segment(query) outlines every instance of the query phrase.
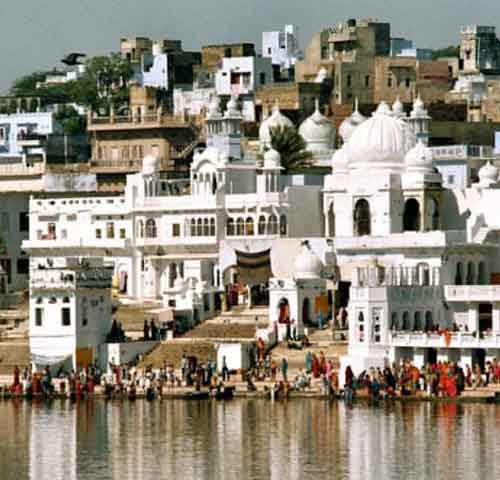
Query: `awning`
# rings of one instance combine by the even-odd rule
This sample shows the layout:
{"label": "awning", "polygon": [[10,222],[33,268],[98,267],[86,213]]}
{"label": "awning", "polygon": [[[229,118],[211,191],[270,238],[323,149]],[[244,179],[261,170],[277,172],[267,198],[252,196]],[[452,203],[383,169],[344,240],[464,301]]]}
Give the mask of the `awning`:
{"label": "awning", "polygon": [[255,285],[267,282],[272,276],[270,253],[271,249],[268,249],[263,251],[255,253],[236,251],[237,265],[241,282],[248,285]]}

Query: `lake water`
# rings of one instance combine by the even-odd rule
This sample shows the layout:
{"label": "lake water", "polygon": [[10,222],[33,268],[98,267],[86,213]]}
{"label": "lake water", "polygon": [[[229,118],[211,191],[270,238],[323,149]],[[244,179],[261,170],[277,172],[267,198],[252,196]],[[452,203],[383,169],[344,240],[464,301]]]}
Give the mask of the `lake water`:
{"label": "lake water", "polygon": [[0,480],[141,479],[274,479],[297,480],[330,478],[335,479],[500,479],[500,406],[415,403],[397,403],[371,407],[362,403],[349,407],[342,403],[298,399],[284,403],[261,400],[246,400],[193,402],[179,401],[148,402],[140,400],[134,403],[98,400],[76,403],[59,400],[51,402],[0,401]]}

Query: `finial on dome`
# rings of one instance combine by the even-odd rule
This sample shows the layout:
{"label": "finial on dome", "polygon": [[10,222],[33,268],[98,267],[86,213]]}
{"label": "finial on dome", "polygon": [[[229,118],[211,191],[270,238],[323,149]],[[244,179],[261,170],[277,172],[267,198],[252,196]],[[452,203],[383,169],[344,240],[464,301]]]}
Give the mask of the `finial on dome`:
{"label": "finial on dome", "polygon": [[273,113],[277,113],[281,111],[280,110],[279,99],[275,99],[275,101],[272,109]]}
{"label": "finial on dome", "polygon": [[354,110],[355,112],[359,112],[359,101],[357,96],[355,99],[355,106]]}
{"label": "finial on dome", "polygon": [[319,103],[319,99],[317,98],[315,98],[315,112],[321,113],[320,112]]}

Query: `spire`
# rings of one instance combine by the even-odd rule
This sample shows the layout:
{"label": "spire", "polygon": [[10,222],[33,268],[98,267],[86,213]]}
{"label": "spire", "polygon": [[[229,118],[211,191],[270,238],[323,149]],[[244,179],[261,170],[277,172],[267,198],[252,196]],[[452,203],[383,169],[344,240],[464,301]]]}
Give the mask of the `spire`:
{"label": "spire", "polygon": [[357,96],[355,99],[355,107],[354,111],[357,112],[359,112],[359,101]]}
{"label": "spire", "polygon": [[315,112],[321,113],[320,112],[319,103],[319,99],[317,98],[315,98]]}
{"label": "spire", "polygon": [[279,99],[275,99],[274,105],[272,111],[273,115],[275,113],[279,113],[280,111]]}

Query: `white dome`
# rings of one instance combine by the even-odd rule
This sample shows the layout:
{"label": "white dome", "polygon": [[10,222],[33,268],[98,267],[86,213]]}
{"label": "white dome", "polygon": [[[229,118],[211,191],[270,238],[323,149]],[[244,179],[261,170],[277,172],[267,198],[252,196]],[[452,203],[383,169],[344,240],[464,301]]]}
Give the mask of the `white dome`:
{"label": "white dome", "polygon": [[356,168],[376,168],[384,170],[391,169],[403,170],[405,154],[415,145],[416,139],[406,123],[399,119],[392,117],[388,105],[383,102],[371,118],[356,128],[348,143],[351,154],[350,166]]}
{"label": "white dome", "polygon": [[241,117],[241,114],[238,105],[237,97],[233,96],[232,95],[227,105],[227,106],[225,114],[226,117]]}
{"label": "white dome", "polygon": [[259,131],[259,140],[262,148],[271,144],[271,129],[277,128],[294,127],[294,126],[291,120],[281,113],[278,105],[274,105],[272,115],[262,122]]}
{"label": "white dome", "polygon": [[499,173],[499,169],[488,161],[478,172],[479,182],[480,186],[488,186],[494,184],[498,182]]}
{"label": "white dome", "polygon": [[401,101],[400,102],[400,97],[398,96],[392,106],[392,109],[393,115],[399,118],[402,118],[406,116],[404,111],[404,107]]}
{"label": "white dome", "polygon": [[294,261],[294,277],[297,279],[313,279],[320,278],[323,270],[323,265],[321,261],[315,253],[311,249],[308,242],[303,242],[300,254]]}
{"label": "white dome", "polygon": [[142,173],[147,175],[151,175],[158,172],[159,170],[160,162],[158,157],[153,155],[147,155],[143,158],[142,165]]}
{"label": "white dome", "polygon": [[215,95],[212,99],[209,105],[207,116],[208,119],[213,119],[220,118],[221,116],[220,108],[220,104],[218,96]]}
{"label": "white dome", "polygon": [[425,146],[421,140],[419,140],[415,147],[409,150],[405,157],[405,162],[407,171],[412,172],[434,172],[433,163],[433,155],[431,150],[425,147]]}
{"label": "white dome", "polygon": [[416,117],[427,117],[428,113],[422,100],[420,95],[419,93],[417,97],[415,100],[413,105],[413,109],[411,113],[411,117],[415,118]]}
{"label": "white dome", "polygon": [[334,142],[334,138],[335,134],[333,126],[329,119],[320,112],[318,100],[316,104],[315,112],[305,120],[302,123],[299,129],[299,133],[306,143],[307,149],[311,152],[323,152],[331,150]]}
{"label": "white dome", "polygon": [[264,169],[277,169],[281,168],[281,157],[278,151],[274,150],[275,149],[271,149],[267,151],[266,151],[264,155]]}
{"label": "white dome", "polygon": [[347,145],[344,145],[343,147],[335,151],[333,155],[331,160],[332,164],[332,169],[334,173],[343,172],[348,171],[349,161],[349,154]]}
{"label": "white dome", "polygon": [[367,119],[359,111],[358,106],[358,102],[356,99],[355,105],[355,109],[353,113],[342,122],[339,128],[339,133],[344,143],[347,143],[349,139],[352,135],[355,129]]}

